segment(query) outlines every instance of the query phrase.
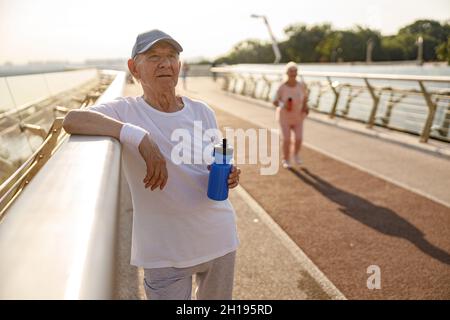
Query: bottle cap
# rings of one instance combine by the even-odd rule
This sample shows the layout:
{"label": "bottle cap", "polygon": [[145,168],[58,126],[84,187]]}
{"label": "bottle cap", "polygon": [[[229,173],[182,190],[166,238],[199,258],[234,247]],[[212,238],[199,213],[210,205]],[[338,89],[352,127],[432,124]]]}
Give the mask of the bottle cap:
{"label": "bottle cap", "polygon": [[[216,144],[214,148],[214,154],[217,155],[222,155],[224,154],[223,149],[224,151],[222,144]],[[225,155],[227,155],[228,156],[233,154],[233,148],[231,146],[227,145],[225,151]]]}
{"label": "bottle cap", "polygon": [[233,151],[234,151],[232,147],[226,143],[226,139],[223,139],[223,142],[214,146],[213,155],[215,158],[215,162],[221,164],[227,163],[228,164],[230,163],[233,156]]}

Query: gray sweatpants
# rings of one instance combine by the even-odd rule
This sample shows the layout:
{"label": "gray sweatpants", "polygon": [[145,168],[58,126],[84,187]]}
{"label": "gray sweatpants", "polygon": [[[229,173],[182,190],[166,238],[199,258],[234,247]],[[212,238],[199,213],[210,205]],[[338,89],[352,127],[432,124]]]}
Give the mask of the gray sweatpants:
{"label": "gray sweatpants", "polygon": [[192,276],[195,275],[195,279],[197,286],[195,296],[197,300],[231,300],[233,287],[235,258],[236,252],[234,251],[223,256],[201,264],[190,267],[182,268],[175,268],[171,267],[165,268],[160,268],[144,269],[144,283],[147,299],[156,300],[191,300],[192,288]]}

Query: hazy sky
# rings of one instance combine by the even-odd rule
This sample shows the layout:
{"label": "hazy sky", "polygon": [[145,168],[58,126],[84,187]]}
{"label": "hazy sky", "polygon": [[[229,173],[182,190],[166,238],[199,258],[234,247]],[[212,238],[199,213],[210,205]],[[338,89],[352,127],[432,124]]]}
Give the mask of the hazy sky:
{"label": "hazy sky", "polygon": [[450,18],[450,0],[272,0],[228,0],[224,1],[202,0],[67,0],[0,0],[0,65],[7,61],[19,64],[29,61],[48,60],[62,60],[81,61],[87,58],[121,58],[129,56],[137,34],[150,29],[158,28],[170,34],[181,43],[185,50],[181,58],[202,57],[213,58],[226,53],[239,41],[250,38],[269,40],[268,32],[261,19],[250,18],[251,13],[267,15],[276,38],[281,40],[285,37],[283,29],[290,24],[297,23],[311,24],[329,22],[336,28],[349,28],[357,24],[380,30],[384,34],[393,34],[401,27],[420,18],[430,18],[442,21]]}

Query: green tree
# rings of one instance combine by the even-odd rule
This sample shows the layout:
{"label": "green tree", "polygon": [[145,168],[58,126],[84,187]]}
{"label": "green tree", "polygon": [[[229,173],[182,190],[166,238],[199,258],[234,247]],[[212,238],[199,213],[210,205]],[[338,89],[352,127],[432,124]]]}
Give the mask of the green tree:
{"label": "green tree", "polygon": [[332,32],[330,24],[316,25],[309,28],[303,24],[289,25],[284,30],[289,39],[283,45],[284,52],[282,52],[283,61],[310,62],[315,62],[320,61],[321,56],[321,52],[316,49],[324,38],[325,38]]}
{"label": "green tree", "polygon": [[[372,61],[384,61],[417,60],[417,40],[420,35],[423,39],[423,56],[425,61],[433,61],[437,60],[448,61],[449,51],[448,46],[450,34],[450,27],[448,23],[443,24],[433,20],[418,20],[400,29],[396,35],[382,36],[378,31],[358,26],[348,30],[333,30],[330,24],[308,26],[304,24],[295,24],[289,25],[283,30],[288,38],[279,44],[283,62],[294,61],[303,63],[310,62],[365,61],[369,41],[373,43]],[[226,63],[230,64],[243,63],[270,63],[274,60],[274,56],[271,44],[254,39],[249,39],[240,42],[226,55],[216,59],[215,63]]]}
{"label": "green tree", "polygon": [[394,61],[405,60],[406,56],[404,51],[404,47],[402,43],[398,41],[397,36],[388,36],[382,38],[381,43],[383,54],[383,58],[380,60],[389,61]]}
{"label": "green tree", "polygon": [[446,43],[443,43],[439,45],[436,51],[437,52],[437,56],[440,61],[447,61],[450,66],[450,38],[449,38]]}
{"label": "green tree", "polygon": [[342,43],[342,33],[334,31],[332,31],[316,46],[316,51],[319,55],[319,62],[337,62],[338,56],[338,51],[343,52],[341,47]]}
{"label": "green tree", "polygon": [[272,63],[275,57],[271,45],[267,43],[254,39],[249,39],[240,42],[236,44],[228,55],[219,58],[214,61],[218,64],[225,63],[229,64],[242,63]]}
{"label": "green tree", "polygon": [[413,60],[417,58],[417,50],[416,41],[419,36],[423,36],[423,57],[425,61],[437,60],[437,48],[443,43],[447,42],[450,35],[449,25],[447,24],[442,25],[438,22],[433,20],[417,20],[417,21],[400,29],[398,33],[398,41],[408,45],[406,53],[408,60]]}

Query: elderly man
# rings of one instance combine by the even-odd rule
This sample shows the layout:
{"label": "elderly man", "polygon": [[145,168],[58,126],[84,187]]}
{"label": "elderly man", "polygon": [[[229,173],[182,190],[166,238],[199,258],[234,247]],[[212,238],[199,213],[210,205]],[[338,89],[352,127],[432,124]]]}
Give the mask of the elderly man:
{"label": "elderly man", "polygon": [[[229,200],[213,201],[207,197],[208,167],[206,162],[177,164],[170,158],[175,144],[171,138],[174,130],[182,129],[194,136],[194,122],[201,121],[202,130],[218,129],[214,111],[204,103],[176,95],[175,91],[180,69],[179,53],[183,50],[180,44],[167,34],[158,30],[152,30],[138,35],[128,65],[130,72],[141,84],[144,94],[138,97],[123,97],[110,102],[93,106],[86,111],[73,110],[66,117],[62,126],[69,133],[76,134],[110,136],[119,140],[123,146],[122,153],[125,175],[131,191],[133,207],[133,220],[131,264],[144,268],[145,274],[144,284],[148,299],[191,299],[192,276],[196,274],[197,290],[196,299],[232,299],[235,253],[239,243],[235,221],[235,212]],[[240,169],[233,166],[228,182],[230,189],[238,186]],[[194,149],[203,149],[212,142],[193,138]]]}

